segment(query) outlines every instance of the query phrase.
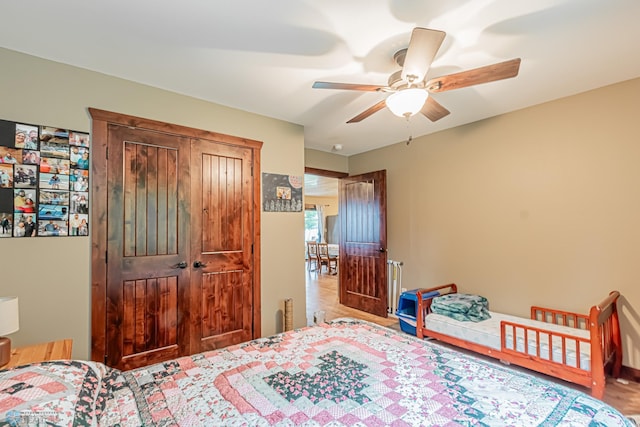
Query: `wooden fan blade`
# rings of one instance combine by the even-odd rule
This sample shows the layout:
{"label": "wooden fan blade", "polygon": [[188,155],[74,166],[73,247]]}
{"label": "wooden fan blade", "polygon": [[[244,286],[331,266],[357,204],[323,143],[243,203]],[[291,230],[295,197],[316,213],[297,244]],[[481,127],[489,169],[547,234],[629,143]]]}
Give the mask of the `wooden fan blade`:
{"label": "wooden fan blade", "polygon": [[425,86],[429,92],[441,92],[504,79],[511,78],[518,75],[521,59],[517,58],[511,60],[462,72],[452,74],[432,79],[427,82]]}
{"label": "wooden fan blade", "polygon": [[429,96],[421,110],[421,113],[434,122],[450,114],[450,112],[432,97]]}
{"label": "wooden fan blade", "polygon": [[358,91],[378,91],[383,90],[388,88],[385,86],[374,85],[358,84],[342,83],[322,82],[314,82],[312,88],[327,89],[355,90]]}
{"label": "wooden fan blade", "polygon": [[349,123],[354,123],[359,122],[375,113],[383,108],[387,105],[385,104],[386,100],[382,100],[376,104],[361,113],[348,121],[346,122]]}
{"label": "wooden fan blade", "polygon": [[417,27],[413,31],[404,61],[401,78],[409,83],[418,83],[423,81],[430,67],[432,62],[444,39],[446,32]]}

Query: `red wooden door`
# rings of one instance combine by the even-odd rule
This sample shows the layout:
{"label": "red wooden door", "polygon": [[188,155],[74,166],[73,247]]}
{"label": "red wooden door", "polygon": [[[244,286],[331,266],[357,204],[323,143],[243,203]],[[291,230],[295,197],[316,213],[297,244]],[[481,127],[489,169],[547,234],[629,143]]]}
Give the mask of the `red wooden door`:
{"label": "red wooden door", "polygon": [[339,216],[341,225],[340,244],[340,303],[345,305],[387,318],[387,264],[386,219],[386,170],[341,178],[340,189]]}
{"label": "red wooden door", "polygon": [[189,142],[187,138],[117,125],[108,125],[108,204],[107,231],[108,239],[107,248],[106,363],[121,368],[131,368],[179,356],[189,351],[188,327],[190,312],[189,284],[191,271],[188,265],[190,228],[188,207],[183,202],[190,199],[190,181],[184,178],[189,169]]}
{"label": "red wooden door", "polygon": [[191,274],[191,287],[193,296],[191,342],[192,352],[203,351],[249,340],[252,336],[253,314],[252,310],[254,265],[252,261],[253,243],[252,235],[244,231],[251,229],[253,221],[252,206],[252,150],[245,147],[216,144],[196,139],[192,141],[191,156],[192,189],[191,208],[191,227],[199,232],[192,237],[191,250],[194,268]]}

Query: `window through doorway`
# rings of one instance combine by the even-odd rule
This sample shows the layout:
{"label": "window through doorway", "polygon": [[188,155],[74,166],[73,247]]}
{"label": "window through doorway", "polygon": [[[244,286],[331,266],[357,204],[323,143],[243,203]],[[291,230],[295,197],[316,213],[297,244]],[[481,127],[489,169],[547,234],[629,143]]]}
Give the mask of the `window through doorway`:
{"label": "window through doorway", "polygon": [[315,207],[305,207],[304,216],[305,214],[305,241],[319,241],[320,236],[318,212]]}

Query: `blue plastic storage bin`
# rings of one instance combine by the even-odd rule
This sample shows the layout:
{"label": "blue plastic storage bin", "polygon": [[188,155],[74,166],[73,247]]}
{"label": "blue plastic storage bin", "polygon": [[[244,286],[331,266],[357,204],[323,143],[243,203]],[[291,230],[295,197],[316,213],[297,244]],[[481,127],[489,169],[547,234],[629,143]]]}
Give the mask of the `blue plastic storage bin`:
{"label": "blue plastic storage bin", "polygon": [[[402,331],[409,334],[416,335],[416,322],[417,300],[417,295],[418,289],[413,289],[415,290],[406,291],[401,294],[395,315],[398,316],[400,325]],[[423,300],[439,295],[439,291],[433,291],[422,294]]]}

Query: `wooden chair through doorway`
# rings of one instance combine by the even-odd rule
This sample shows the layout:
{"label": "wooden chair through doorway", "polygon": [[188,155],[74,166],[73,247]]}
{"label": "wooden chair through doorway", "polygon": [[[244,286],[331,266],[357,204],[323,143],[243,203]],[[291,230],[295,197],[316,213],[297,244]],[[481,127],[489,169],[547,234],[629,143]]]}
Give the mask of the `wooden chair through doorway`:
{"label": "wooden chair through doorway", "polygon": [[[321,266],[318,253],[318,245],[316,241],[307,241],[307,260],[308,264],[307,266],[309,271],[315,271],[320,270]],[[312,270],[312,263],[315,266]]]}
{"label": "wooden chair through doorway", "polygon": [[317,248],[319,263],[320,272],[322,272],[322,266],[327,266],[328,273],[332,274],[337,274],[338,262],[338,256],[332,255],[329,252],[328,243],[318,243]]}

